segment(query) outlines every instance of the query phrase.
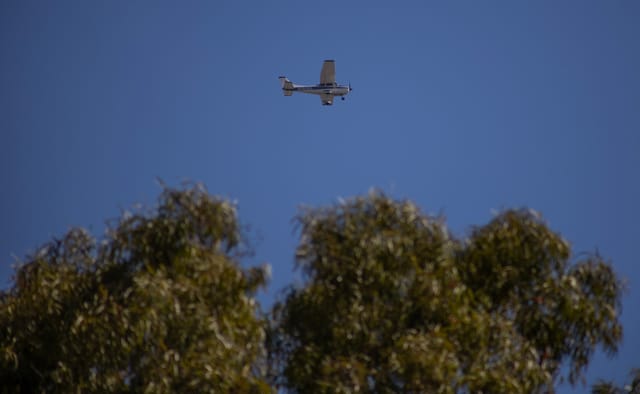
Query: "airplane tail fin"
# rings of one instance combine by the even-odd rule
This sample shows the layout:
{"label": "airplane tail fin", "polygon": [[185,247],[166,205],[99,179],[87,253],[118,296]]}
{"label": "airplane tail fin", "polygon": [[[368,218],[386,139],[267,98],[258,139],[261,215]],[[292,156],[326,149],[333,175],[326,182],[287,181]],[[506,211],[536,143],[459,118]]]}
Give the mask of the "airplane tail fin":
{"label": "airplane tail fin", "polygon": [[280,76],[279,79],[281,81],[281,85],[285,96],[291,96],[293,93],[293,88],[294,88],[293,84],[289,79],[284,76]]}

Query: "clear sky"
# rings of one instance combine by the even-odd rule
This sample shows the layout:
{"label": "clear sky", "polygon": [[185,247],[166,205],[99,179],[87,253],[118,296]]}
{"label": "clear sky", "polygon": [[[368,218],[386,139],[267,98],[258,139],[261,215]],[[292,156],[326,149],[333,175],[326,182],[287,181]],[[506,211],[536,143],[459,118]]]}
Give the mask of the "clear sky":
{"label": "clear sky", "polygon": [[[376,187],[397,198],[411,198],[428,213],[444,213],[453,232],[462,237],[471,225],[487,223],[495,209],[526,206],[541,211],[552,227],[570,241],[577,252],[600,251],[629,282],[622,316],[626,333],[620,354],[611,361],[599,354],[588,371],[588,382],[602,376],[622,381],[632,366],[640,367],[640,320],[634,308],[640,303],[640,270],[637,265],[640,211],[640,0],[440,1],[135,1],[55,1],[5,0],[0,7],[0,286],[9,286],[14,260],[74,226],[84,226],[101,236],[105,221],[136,203],[153,204],[160,191],[156,177],[175,187],[185,180],[202,181],[211,193],[237,200],[241,221],[250,226],[257,263],[269,261],[274,277],[260,300],[269,305],[282,287],[294,280],[293,253],[297,242],[291,220],[300,205],[325,205]],[[323,108],[318,97],[307,95],[283,97],[277,77],[282,74],[299,83],[317,83],[323,59],[336,59],[337,82],[352,83],[354,90],[345,100]]]}

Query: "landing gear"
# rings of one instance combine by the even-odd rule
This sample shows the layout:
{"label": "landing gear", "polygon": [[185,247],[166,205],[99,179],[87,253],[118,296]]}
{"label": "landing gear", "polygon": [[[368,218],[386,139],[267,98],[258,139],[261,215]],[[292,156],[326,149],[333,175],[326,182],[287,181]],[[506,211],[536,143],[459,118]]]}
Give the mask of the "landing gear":
{"label": "landing gear", "polygon": [[341,97],[341,101],[342,99],[344,102],[345,98],[346,97]]}

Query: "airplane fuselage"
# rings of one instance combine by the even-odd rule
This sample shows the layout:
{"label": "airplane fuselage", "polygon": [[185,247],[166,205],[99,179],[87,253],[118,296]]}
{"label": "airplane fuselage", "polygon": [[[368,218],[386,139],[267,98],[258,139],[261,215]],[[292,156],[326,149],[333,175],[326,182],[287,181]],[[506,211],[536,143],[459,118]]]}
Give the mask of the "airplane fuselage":
{"label": "airplane fuselage", "polygon": [[334,60],[325,60],[320,75],[320,83],[316,85],[301,85],[295,84],[284,76],[280,76],[279,78],[283,92],[285,96],[291,96],[295,92],[319,95],[323,105],[332,105],[334,97],[339,96],[344,100],[346,95],[352,90],[350,85],[339,85],[335,79],[335,64]]}
{"label": "airplane fuselage", "polygon": [[343,85],[301,85],[293,84],[293,88],[283,88],[283,90],[291,92],[296,92],[312,94],[321,95],[346,96],[350,92],[349,86]]}

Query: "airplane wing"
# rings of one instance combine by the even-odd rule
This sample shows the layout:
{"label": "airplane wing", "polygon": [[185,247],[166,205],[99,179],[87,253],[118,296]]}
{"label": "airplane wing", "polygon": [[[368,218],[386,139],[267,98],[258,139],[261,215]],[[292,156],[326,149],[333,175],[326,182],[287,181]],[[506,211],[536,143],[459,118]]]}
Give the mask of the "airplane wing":
{"label": "airplane wing", "polygon": [[336,83],[335,76],[335,60],[325,60],[321,71],[320,80],[321,85],[331,84],[332,85]]}
{"label": "airplane wing", "polygon": [[320,95],[321,100],[323,105],[332,105],[333,103],[333,101],[334,95],[326,93],[324,93]]}

